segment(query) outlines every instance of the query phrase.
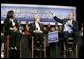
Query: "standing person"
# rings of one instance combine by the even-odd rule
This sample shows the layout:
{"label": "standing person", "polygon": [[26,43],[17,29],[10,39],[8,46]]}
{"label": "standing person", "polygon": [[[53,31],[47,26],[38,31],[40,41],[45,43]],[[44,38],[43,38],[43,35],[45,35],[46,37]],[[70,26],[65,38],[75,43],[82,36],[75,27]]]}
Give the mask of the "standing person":
{"label": "standing person", "polygon": [[[59,58],[59,51],[58,38],[58,32],[56,27],[51,27],[51,32],[48,33],[48,42],[49,46],[48,44],[49,50],[49,58]],[[56,26],[57,26],[57,25],[56,24]]]}
{"label": "standing person", "polygon": [[62,29],[62,25],[59,25],[59,33],[58,31],[59,37],[59,39],[60,51],[61,49],[60,54],[62,58],[63,56],[63,46],[64,48],[63,43],[64,43],[62,39],[63,37]]}
{"label": "standing person", "polygon": [[78,56],[79,58],[83,58],[83,53],[84,55],[83,48],[84,41],[83,38],[83,22],[81,28],[81,29],[79,33],[80,37],[80,40],[77,42],[79,42],[78,46],[79,44],[78,51],[79,49],[78,53],[79,51]]}
{"label": "standing person", "polygon": [[[30,32],[36,37],[33,39],[39,40],[37,39],[43,40],[43,33],[44,31],[43,24],[40,23],[40,17],[38,16],[36,16],[33,23],[30,24]],[[37,32],[41,34],[39,34],[37,35],[33,33]],[[39,36],[38,37],[38,35],[39,35]]]}
{"label": "standing person", "polygon": [[10,39],[10,43],[9,44],[11,49],[10,52],[9,57],[11,58],[15,57],[15,58],[20,56],[16,55],[18,56],[11,55],[14,53],[13,50],[18,50],[19,49],[18,45],[20,44],[17,44],[19,41],[21,37],[21,34],[19,32],[19,25],[17,21],[14,16],[15,16],[14,12],[14,11],[12,10],[8,11],[7,16],[7,17],[4,22],[5,33],[5,37],[10,36],[11,38]]}
{"label": "standing person", "polygon": [[48,43],[48,31],[47,27],[44,27],[44,34],[46,42],[46,58],[50,57],[49,56],[49,52]]}
{"label": "standing person", "polygon": [[29,29],[30,31],[29,26],[27,23],[22,31],[23,33],[22,32],[23,36],[22,34],[21,45],[21,58],[29,58],[30,56],[30,46],[29,48],[30,44],[29,46],[30,41],[29,43],[30,39],[30,33]]}

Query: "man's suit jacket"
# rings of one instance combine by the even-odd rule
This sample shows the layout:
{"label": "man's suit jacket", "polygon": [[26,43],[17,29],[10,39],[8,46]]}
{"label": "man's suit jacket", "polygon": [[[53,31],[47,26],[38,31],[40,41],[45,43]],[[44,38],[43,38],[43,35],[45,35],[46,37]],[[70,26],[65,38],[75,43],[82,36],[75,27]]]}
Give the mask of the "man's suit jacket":
{"label": "man's suit jacket", "polygon": [[[64,25],[65,25],[68,19],[60,19],[55,16],[55,17],[52,18],[56,19],[54,20],[63,24],[62,27],[62,31],[64,29]],[[78,22],[74,20],[72,21],[73,27],[71,25],[71,27],[73,30],[73,32],[78,32]]]}
{"label": "man's suit jacket", "polygon": [[[30,31],[32,34],[35,29],[36,31],[36,26],[34,22],[30,24]],[[40,29],[43,33],[44,31],[43,25],[39,23]]]}

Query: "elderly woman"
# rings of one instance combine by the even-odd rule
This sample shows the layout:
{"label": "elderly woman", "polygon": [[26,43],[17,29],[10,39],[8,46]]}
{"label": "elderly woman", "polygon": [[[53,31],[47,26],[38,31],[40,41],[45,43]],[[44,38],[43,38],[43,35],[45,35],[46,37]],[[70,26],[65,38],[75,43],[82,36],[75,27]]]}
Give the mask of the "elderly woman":
{"label": "elderly woman", "polygon": [[[36,48],[41,49],[39,48],[43,48],[43,43],[44,37],[43,39],[44,35],[44,30],[43,26],[40,22],[40,17],[39,16],[35,16],[34,21],[34,22],[30,24],[30,30],[31,34],[34,38],[34,43]],[[38,50],[34,55],[33,57],[42,57],[38,55],[40,55]]]}

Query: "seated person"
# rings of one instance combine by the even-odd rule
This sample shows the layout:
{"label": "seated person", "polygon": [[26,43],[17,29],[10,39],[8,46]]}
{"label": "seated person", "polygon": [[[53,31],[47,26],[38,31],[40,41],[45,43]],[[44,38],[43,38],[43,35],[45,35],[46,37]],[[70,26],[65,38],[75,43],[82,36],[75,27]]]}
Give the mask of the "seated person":
{"label": "seated person", "polygon": [[34,18],[34,22],[30,24],[30,31],[33,37],[34,37],[35,43],[38,41],[41,41],[38,43],[42,44],[44,37],[43,39],[44,35],[43,33],[44,29],[43,26],[40,22],[40,18],[41,17],[37,16]]}
{"label": "seated person", "polygon": [[21,37],[21,33],[19,31],[19,25],[17,21],[14,17],[14,11],[10,10],[9,12],[8,10],[7,17],[4,22],[5,34],[6,38],[8,36],[12,37],[10,39],[10,45],[11,49],[16,49],[17,51],[17,46],[20,44],[17,44],[19,41]]}
{"label": "seated person", "polygon": [[63,36],[65,41],[66,41],[66,40],[69,36],[73,36],[75,40],[75,43],[77,43],[78,35],[78,22],[74,20],[74,14],[73,13],[69,13],[67,18],[63,19],[59,19],[59,18],[54,15],[56,14],[51,13],[55,16],[52,18],[56,19],[54,20],[63,24],[62,27]]}

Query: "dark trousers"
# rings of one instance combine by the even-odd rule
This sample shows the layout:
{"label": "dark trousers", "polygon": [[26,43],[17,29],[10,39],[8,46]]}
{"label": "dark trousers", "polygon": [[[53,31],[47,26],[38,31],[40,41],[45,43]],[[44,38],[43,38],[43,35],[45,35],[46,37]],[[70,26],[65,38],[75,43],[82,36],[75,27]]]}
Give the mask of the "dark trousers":
{"label": "dark trousers", "polygon": [[15,58],[13,59],[17,58],[20,58],[19,50],[18,50],[13,49],[9,50],[9,58]]}
{"label": "dark trousers", "polygon": [[7,35],[10,35],[9,42],[9,47],[12,48],[10,47],[16,47],[18,49],[16,50],[13,48],[14,49],[10,49],[9,54],[9,58],[19,58],[20,57],[19,54],[20,54],[19,51],[19,44],[20,46],[19,42],[21,38],[22,34],[19,32],[10,31],[4,36],[7,37]]}
{"label": "dark trousers", "polygon": [[63,35],[65,42],[68,38],[69,37],[73,37],[74,38],[74,42],[77,43],[78,39],[78,33],[76,32],[68,33],[70,32],[66,31],[62,33],[64,34]]}
{"label": "dark trousers", "polygon": [[19,32],[10,31],[10,34],[9,35],[11,36],[10,41],[10,47],[16,47],[18,44],[21,38],[22,34]]}

